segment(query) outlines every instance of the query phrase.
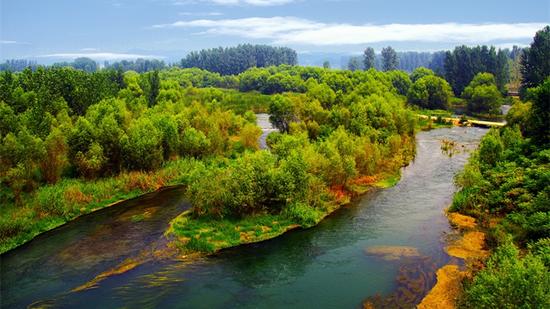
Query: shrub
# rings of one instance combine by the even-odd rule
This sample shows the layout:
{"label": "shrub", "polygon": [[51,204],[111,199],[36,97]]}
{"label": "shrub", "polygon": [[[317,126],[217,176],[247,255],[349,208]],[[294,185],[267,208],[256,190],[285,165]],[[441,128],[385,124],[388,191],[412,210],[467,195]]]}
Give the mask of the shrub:
{"label": "shrub", "polygon": [[498,248],[487,262],[486,268],[479,272],[470,284],[466,286],[464,297],[462,304],[464,308],[548,308],[550,301],[550,269],[544,265],[543,261],[537,255],[529,254],[522,258],[519,257],[519,250],[509,242]]}
{"label": "shrub", "polygon": [[283,209],[283,215],[292,220],[296,222],[304,227],[309,227],[315,225],[320,219],[319,213],[315,211],[315,209],[301,202],[297,202],[289,205]]}

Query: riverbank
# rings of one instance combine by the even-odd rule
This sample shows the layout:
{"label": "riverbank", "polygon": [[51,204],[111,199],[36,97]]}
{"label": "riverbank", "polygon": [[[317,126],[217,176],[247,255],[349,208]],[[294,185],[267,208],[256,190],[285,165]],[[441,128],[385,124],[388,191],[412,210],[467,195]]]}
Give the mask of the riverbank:
{"label": "riverbank", "polygon": [[171,186],[185,184],[187,175],[205,163],[192,159],[181,159],[168,162],[162,169],[152,172],[133,172],[123,173],[114,177],[88,181],[84,179],[65,179],[54,185],[41,187],[34,192],[23,196],[20,205],[2,205],[0,209],[0,254],[4,253],[21,245],[28,242],[40,234],[57,228],[79,217],[107,207],[115,206],[122,202]]}
{"label": "riverbank", "polygon": [[486,234],[480,230],[475,218],[457,213],[453,212],[447,212],[447,218],[457,234],[445,249],[446,253],[450,256],[461,260],[465,266],[458,265],[457,260],[452,262],[439,268],[436,273],[437,280],[435,285],[418,306],[419,309],[427,309],[431,308],[450,309],[456,308],[457,302],[463,291],[462,285],[464,280],[472,277],[475,270],[485,261],[489,254],[486,248],[485,242]]}
{"label": "riverbank", "polygon": [[324,204],[322,208],[308,208],[303,210],[307,215],[295,215],[283,212],[278,214],[259,214],[239,219],[228,219],[214,220],[207,218],[195,218],[190,211],[185,212],[170,222],[170,227],[165,234],[167,238],[172,239],[172,246],[178,248],[182,254],[196,253],[209,254],[228,248],[268,240],[279,236],[289,231],[300,228],[310,228],[316,225],[339,208],[348,204],[355,198],[373,189],[380,188],[388,188],[395,185],[400,180],[400,171],[389,174],[381,174],[377,176],[362,176],[352,180],[348,186],[340,186],[329,188],[333,199]]}
{"label": "riverbank", "polygon": [[[209,163],[191,159],[181,159],[168,162],[161,170],[150,172],[133,172],[123,173],[114,177],[89,181],[82,179],[66,179],[54,185],[42,187],[32,193],[22,197],[21,205],[1,205],[0,228],[0,255],[24,244],[41,234],[59,227],[79,217],[107,207],[115,206],[123,202],[172,186],[188,185],[191,175]],[[289,230],[300,227],[310,227],[297,221],[290,220],[285,214],[256,216],[239,221],[225,220],[214,221],[207,219],[197,219],[187,228],[180,230],[184,238],[192,231],[205,236],[205,229],[224,231],[236,227],[242,227],[237,235],[217,237],[213,246],[193,242],[185,251],[192,247],[199,252],[210,252],[229,247],[247,243],[256,242],[276,237]],[[382,174],[377,177],[363,177],[351,182],[350,190],[335,189],[335,203],[328,203],[325,209],[316,211],[313,215],[312,227],[343,204],[349,203],[350,198],[366,191],[369,186],[388,187],[394,185],[399,179],[399,173],[392,174]],[[177,218],[188,221],[189,214],[187,211]],[[167,236],[174,231],[172,223]],[[182,226],[181,220],[177,226]]]}

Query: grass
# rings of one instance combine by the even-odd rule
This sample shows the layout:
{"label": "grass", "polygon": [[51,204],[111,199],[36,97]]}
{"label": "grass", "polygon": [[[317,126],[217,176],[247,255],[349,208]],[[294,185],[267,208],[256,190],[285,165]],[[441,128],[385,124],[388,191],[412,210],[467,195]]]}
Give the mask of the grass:
{"label": "grass", "polygon": [[[23,196],[20,205],[10,204],[4,204],[0,206],[0,254],[10,250],[30,240],[39,234],[62,225],[80,216],[111,205],[116,202],[137,197],[146,193],[155,191],[166,186],[181,184],[187,184],[192,178],[192,174],[203,167],[204,163],[191,159],[182,159],[169,162],[162,168],[154,172],[137,172],[123,173],[115,177],[101,179],[90,181],[83,179],[64,179],[54,185],[44,186],[29,194]],[[138,221],[144,218],[131,218]]]}
{"label": "grass", "polygon": [[383,188],[383,189],[392,187],[396,185],[399,181],[401,177],[400,171],[399,171],[396,173],[383,178],[375,183],[374,185],[379,188]]}
{"label": "grass", "polygon": [[226,248],[236,246],[242,244],[256,242],[276,237],[291,229],[299,227],[299,225],[282,215],[276,215],[264,214],[252,216],[241,219],[233,219],[213,220],[209,218],[193,218],[190,213],[184,213],[173,220],[167,234],[176,236],[178,247],[184,252],[200,252],[211,253]]}

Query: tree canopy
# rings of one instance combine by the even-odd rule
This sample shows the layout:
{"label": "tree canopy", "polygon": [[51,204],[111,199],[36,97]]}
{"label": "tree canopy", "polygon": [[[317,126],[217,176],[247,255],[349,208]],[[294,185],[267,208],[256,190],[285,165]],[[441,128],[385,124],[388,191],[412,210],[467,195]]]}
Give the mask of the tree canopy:
{"label": "tree canopy", "polygon": [[255,45],[245,44],[234,47],[206,49],[196,52],[189,53],[186,57],[181,60],[181,68],[190,68],[195,67],[218,73],[225,75],[238,74],[252,67],[261,67],[276,66],[282,64],[297,65],[297,54],[294,50],[284,47],[274,47],[266,45]]}
{"label": "tree canopy", "polygon": [[529,48],[523,53],[521,58],[522,66],[521,70],[522,76],[522,93],[525,94],[527,89],[538,86],[540,84],[550,75],[550,26],[546,26],[541,30],[537,32]]}

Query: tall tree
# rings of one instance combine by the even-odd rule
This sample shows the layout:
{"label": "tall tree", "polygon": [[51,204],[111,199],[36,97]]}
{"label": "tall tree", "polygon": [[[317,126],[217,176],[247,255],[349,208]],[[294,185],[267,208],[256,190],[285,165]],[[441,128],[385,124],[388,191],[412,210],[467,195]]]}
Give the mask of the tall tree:
{"label": "tall tree", "polygon": [[452,92],[450,87],[446,80],[434,75],[427,75],[420,78],[413,83],[409,90],[407,95],[409,103],[414,104],[423,108],[434,109],[449,109],[449,103]]}
{"label": "tall tree", "polygon": [[368,70],[375,67],[375,64],[376,58],[374,49],[370,47],[369,47],[365,49],[363,56],[364,69],[367,70]]}
{"label": "tall tree", "polygon": [[349,60],[348,65],[348,69],[352,71],[354,71],[361,70],[362,66],[360,59],[360,57],[351,57]]}
{"label": "tall tree", "polygon": [[388,71],[397,69],[399,62],[397,54],[394,49],[390,46],[387,47],[382,49],[381,55],[382,53],[383,69],[384,71]]}
{"label": "tall tree", "polygon": [[546,26],[541,30],[537,32],[530,46],[522,55],[522,68],[521,70],[523,78],[522,83],[522,93],[525,94],[527,88],[535,87],[543,82],[550,74],[550,26]]}
{"label": "tall tree", "polygon": [[550,142],[550,125],[549,127],[550,119],[550,75],[546,80],[537,87],[533,88],[528,91],[528,97],[533,102],[530,120],[531,130],[530,134],[534,137],[535,142],[548,145]]}
{"label": "tall tree", "polygon": [[149,106],[152,106],[156,104],[156,100],[160,90],[160,82],[159,73],[158,71],[155,71],[148,73],[148,85],[147,98]]}
{"label": "tall tree", "polygon": [[79,57],[81,58],[76,58],[72,64],[72,66],[76,69],[82,70],[88,72],[93,72],[97,71],[98,67],[96,62],[93,60],[89,58],[85,57]]}
{"label": "tall tree", "polygon": [[494,76],[490,73],[478,73],[464,90],[461,96],[467,101],[467,109],[469,113],[496,114],[500,113],[499,108],[502,101],[502,96],[497,87],[497,84]]}
{"label": "tall tree", "polygon": [[464,89],[470,82],[477,73],[488,72],[495,76],[498,89],[503,93],[509,78],[509,68],[507,51],[502,50],[496,51],[494,47],[481,46],[469,47],[463,45],[457,47],[452,51],[447,52],[444,66],[445,76],[453,88],[455,95],[460,95]]}

